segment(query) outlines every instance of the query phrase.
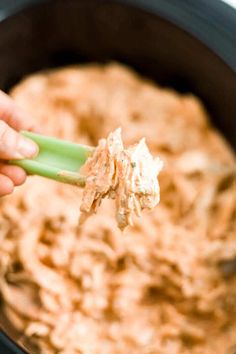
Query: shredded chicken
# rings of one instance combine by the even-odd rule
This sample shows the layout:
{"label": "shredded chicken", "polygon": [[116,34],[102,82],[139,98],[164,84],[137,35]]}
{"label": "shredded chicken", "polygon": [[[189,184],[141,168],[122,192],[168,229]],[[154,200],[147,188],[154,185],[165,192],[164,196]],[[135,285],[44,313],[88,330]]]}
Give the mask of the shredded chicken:
{"label": "shredded chicken", "polygon": [[92,156],[86,162],[81,171],[82,175],[86,175],[86,184],[84,189],[82,203],[80,209],[82,213],[80,221],[82,223],[88,216],[97,211],[102,199],[107,196],[116,201],[116,219],[119,227],[122,231],[127,225],[133,225],[133,213],[140,217],[142,209],[152,209],[159,203],[160,197],[159,185],[157,177],[162,167],[162,162],[159,158],[153,159],[149,151],[144,138],[137,144],[124,150],[120,128],[114,132],[109,134],[108,138],[100,140],[98,146]]}
{"label": "shredded chicken", "polygon": [[[164,89],[142,78],[126,67],[117,64],[76,66],[33,75],[22,82],[12,92],[12,96],[35,120],[35,124],[41,127],[43,133],[93,146],[118,127],[122,128],[122,136],[125,146],[132,146],[145,135],[152,156],[160,156],[165,166],[158,177],[161,188],[161,203],[149,213],[142,213],[142,218],[134,218],[132,227],[128,226],[124,237],[116,225],[114,201],[105,198],[97,212],[78,228],[78,200],[83,198],[83,190],[38,177],[29,177],[25,185],[20,187],[11,196],[0,199],[0,290],[4,315],[0,319],[2,328],[6,326],[6,317],[18,331],[20,340],[35,354],[234,354],[236,346],[236,168],[235,155],[220,134],[213,128],[201,103],[193,96],[179,94],[172,90]],[[94,206],[94,196],[89,194],[84,205]],[[126,186],[121,179],[119,195],[123,196]],[[130,169],[136,189],[136,170]],[[127,148],[128,159],[134,156],[134,151]],[[157,188],[153,202],[158,200]],[[153,170],[153,179],[159,169]]]}

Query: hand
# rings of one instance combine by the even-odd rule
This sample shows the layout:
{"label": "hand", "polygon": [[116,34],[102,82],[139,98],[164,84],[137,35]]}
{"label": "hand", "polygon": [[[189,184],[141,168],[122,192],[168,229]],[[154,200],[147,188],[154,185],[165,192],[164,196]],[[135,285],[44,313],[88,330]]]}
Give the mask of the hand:
{"label": "hand", "polygon": [[26,116],[17,106],[11,98],[1,91],[0,92],[0,197],[12,193],[15,186],[21,185],[26,180],[26,174],[24,170],[16,166],[11,166],[6,164],[7,160],[14,159],[33,158],[38,152],[38,146],[32,141],[24,137],[17,132],[23,129],[30,130],[33,128],[26,122],[29,121]]}

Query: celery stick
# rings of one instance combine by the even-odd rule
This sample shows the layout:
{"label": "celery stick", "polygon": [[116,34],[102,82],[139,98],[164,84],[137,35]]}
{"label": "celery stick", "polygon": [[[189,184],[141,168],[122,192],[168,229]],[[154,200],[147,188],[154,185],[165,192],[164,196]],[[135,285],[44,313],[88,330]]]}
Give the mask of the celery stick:
{"label": "celery stick", "polygon": [[94,148],[84,145],[77,144],[62,140],[25,131],[21,133],[36,142],[39,147],[39,153],[37,157],[33,159],[14,160],[9,163],[22,167],[28,174],[35,174],[56,180],[61,182],[83,186],[85,182],[85,178],[79,173],[81,167],[85,162],[89,155],[93,152]]}

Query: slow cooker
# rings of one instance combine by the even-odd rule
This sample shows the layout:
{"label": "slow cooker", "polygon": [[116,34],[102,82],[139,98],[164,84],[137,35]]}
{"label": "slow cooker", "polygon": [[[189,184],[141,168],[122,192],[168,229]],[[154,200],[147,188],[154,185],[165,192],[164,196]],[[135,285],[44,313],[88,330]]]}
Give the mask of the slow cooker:
{"label": "slow cooker", "polygon": [[[92,61],[103,62],[114,60],[128,64],[144,75],[153,79],[162,85],[172,87],[182,92],[192,92],[203,100],[214,122],[235,149],[236,146],[236,10],[219,0],[59,0],[0,0],[0,88],[6,91],[24,76],[39,70],[68,64]],[[26,353],[28,348],[23,348],[17,344],[17,335],[9,326],[6,319],[0,314],[0,354]]]}

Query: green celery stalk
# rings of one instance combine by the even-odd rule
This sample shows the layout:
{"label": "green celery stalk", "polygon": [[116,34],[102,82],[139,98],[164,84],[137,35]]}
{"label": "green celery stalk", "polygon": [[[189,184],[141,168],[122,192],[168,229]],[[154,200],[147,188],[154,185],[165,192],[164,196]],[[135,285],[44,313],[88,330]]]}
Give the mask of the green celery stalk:
{"label": "green celery stalk", "polygon": [[28,138],[33,140],[39,147],[39,152],[38,156],[32,159],[12,160],[10,163],[21,167],[29,174],[37,175],[56,180],[60,182],[78,185],[83,187],[85,183],[85,179],[79,172],[81,167],[89,156],[94,152],[94,148],[89,146],[74,143],[26,131],[21,133]]}

